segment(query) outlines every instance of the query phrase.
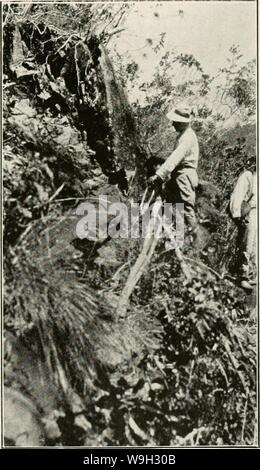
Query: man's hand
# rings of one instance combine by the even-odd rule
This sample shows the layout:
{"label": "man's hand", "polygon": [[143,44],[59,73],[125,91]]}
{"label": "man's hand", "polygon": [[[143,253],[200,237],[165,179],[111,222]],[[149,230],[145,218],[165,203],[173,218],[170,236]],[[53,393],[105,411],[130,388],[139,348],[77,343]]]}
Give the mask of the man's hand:
{"label": "man's hand", "polygon": [[148,186],[153,189],[158,191],[159,189],[160,191],[163,182],[161,178],[157,175],[154,175],[148,179]]}
{"label": "man's hand", "polygon": [[243,229],[241,228],[246,228],[248,223],[247,219],[244,217],[235,217],[234,216],[233,221],[237,227]]}

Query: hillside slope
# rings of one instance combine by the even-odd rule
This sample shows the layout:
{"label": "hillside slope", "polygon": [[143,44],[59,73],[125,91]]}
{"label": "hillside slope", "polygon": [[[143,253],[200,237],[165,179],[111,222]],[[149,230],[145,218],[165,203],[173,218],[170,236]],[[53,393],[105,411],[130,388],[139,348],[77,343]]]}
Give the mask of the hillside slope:
{"label": "hillside slope", "polygon": [[[128,105],[107,58],[101,66],[102,49],[96,37],[66,39],[66,54],[59,54],[65,43],[50,26],[39,23],[37,27],[27,19],[19,27],[11,18],[5,30],[4,107],[5,129],[4,137],[5,275],[5,386],[21,393],[35,406],[44,427],[44,445],[125,445],[252,445],[256,438],[256,318],[244,292],[225,276],[231,252],[228,230],[222,230],[227,222],[223,198],[233,183],[230,178],[239,152],[242,166],[246,156],[242,145],[232,142],[231,152],[217,139],[210,145],[211,165],[216,164],[222,151],[225,170],[220,165],[213,182],[204,181],[197,196],[201,233],[198,247],[187,244],[185,255],[191,276],[186,278],[173,251],[166,251],[164,240],[159,241],[150,263],[131,295],[126,318],[117,318],[118,300],[143,244],[143,239],[79,240],[75,232],[75,212],[80,202],[106,195],[113,202],[118,200],[130,205],[129,197],[139,202],[142,198],[147,156],[141,145],[131,110],[126,123],[120,128],[120,120]],[[125,180],[124,167],[134,151],[140,177],[133,180],[128,199],[122,190]],[[210,167],[202,147],[202,174],[209,175]],[[8,442],[20,443],[8,435]],[[121,148],[127,152],[120,161]],[[114,98],[109,100],[108,86]],[[125,141],[129,123],[131,131]]]}

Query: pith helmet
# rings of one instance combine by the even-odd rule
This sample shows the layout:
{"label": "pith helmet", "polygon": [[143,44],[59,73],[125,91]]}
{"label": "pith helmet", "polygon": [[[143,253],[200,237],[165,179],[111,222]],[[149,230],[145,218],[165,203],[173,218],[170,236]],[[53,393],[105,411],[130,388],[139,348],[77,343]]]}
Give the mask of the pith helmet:
{"label": "pith helmet", "polygon": [[188,123],[190,122],[191,110],[188,106],[179,106],[175,108],[173,108],[169,113],[168,111],[167,117],[170,121],[175,122],[179,122]]}

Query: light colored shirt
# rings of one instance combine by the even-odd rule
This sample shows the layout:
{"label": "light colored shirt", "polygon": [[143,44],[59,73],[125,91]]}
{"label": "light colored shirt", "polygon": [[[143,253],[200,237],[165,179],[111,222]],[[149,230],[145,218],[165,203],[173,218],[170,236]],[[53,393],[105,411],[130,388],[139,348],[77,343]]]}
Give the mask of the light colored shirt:
{"label": "light colored shirt", "polygon": [[177,169],[179,174],[187,171],[187,169],[197,172],[198,163],[199,155],[199,147],[197,137],[195,133],[190,126],[179,136],[175,150],[173,152],[161,166],[156,173],[162,180],[167,180],[170,176],[173,170]]}
{"label": "light colored shirt", "polygon": [[233,218],[241,218],[241,208],[244,201],[249,203],[250,208],[256,207],[256,172],[246,171],[240,175],[237,181],[233,191],[231,195],[230,202],[230,211]]}

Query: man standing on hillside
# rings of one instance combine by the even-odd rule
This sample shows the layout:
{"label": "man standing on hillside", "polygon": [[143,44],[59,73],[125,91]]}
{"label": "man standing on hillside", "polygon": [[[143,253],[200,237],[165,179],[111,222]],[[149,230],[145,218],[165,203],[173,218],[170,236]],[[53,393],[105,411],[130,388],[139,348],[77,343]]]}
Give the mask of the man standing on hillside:
{"label": "man standing on hillside", "polygon": [[189,230],[195,238],[197,233],[197,222],[195,212],[195,191],[198,184],[198,176],[197,171],[199,155],[199,147],[197,137],[190,125],[191,112],[189,108],[184,106],[180,106],[172,110],[167,114],[167,118],[171,121],[174,128],[178,135],[177,141],[175,149],[172,153],[156,172],[154,176],[150,178],[149,183],[152,187],[157,187],[161,185],[165,182],[166,201],[173,204],[180,203],[184,203],[184,216]]}
{"label": "man standing on hillside", "polygon": [[255,276],[254,268],[256,263],[256,219],[257,215],[256,208],[256,161],[254,157],[247,161],[248,169],[241,174],[238,179],[231,195],[229,207],[230,214],[233,220],[236,224],[238,228],[237,245],[239,261],[238,275],[241,287],[251,290],[256,280],[250,278]]}

